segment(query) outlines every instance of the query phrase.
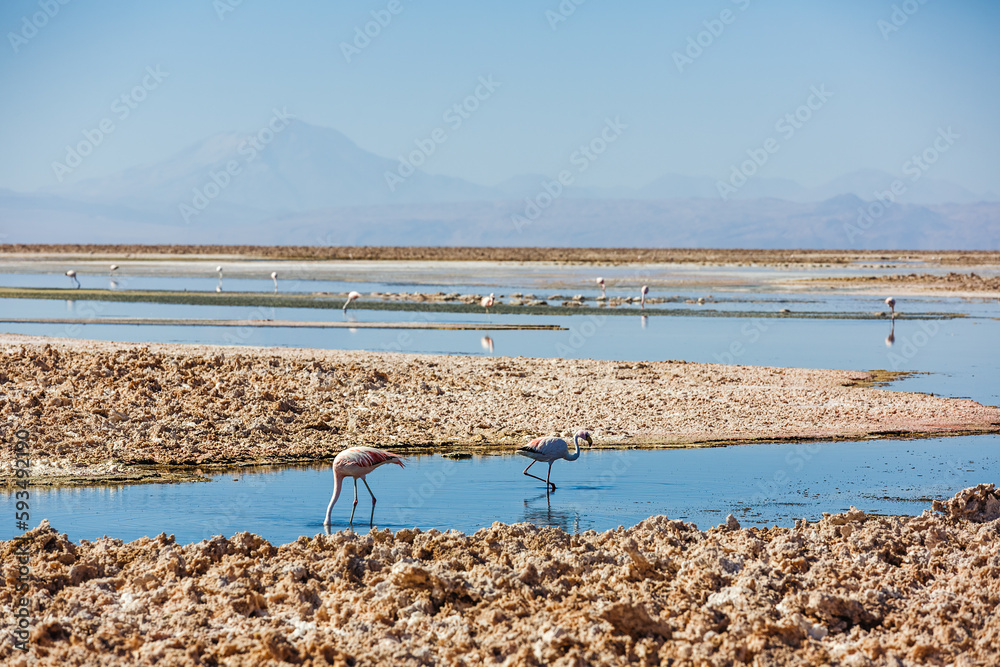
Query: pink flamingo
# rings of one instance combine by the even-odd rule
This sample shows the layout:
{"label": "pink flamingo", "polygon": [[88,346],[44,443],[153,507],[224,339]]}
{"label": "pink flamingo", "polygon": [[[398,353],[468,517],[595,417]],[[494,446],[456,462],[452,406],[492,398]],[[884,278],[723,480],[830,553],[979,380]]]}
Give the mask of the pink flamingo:
{"label": "pink flamingo", "polygon": [[274,290],[276,293],[278,289],[277,272],[271,272],[270,276],[274,284]]}
{"label": "pink flamingo", "polygon": [[596,282],[600,287],[602,291],[602,298],[606,298],[605,285],[605,281],[603,277],[597,277]]}
{"label": "pink flamingo", "polygon": [[494,293],[492,293],[488,296],[482,297],[480,301],[480,305],[486,309],[487,315],[489,315],[489,310],[494,304]]}
{"label": "pink flamingo", "polygon": [[[593,444],[591,436],[587,430],[581,430],[575,434],[573,440],[576,451],[570,455],[568,444],[564,439],[555,437],[538,438],[518,449],[517,453],[533,460],[523,472],[523,474],[545,482],[547,491],[556,489],[555,484],[550,482],[551,466],[554,461],[561,458],[571,461],[578,459],[581,453],[579,441],[584,441],[589,445]],[[547,462],[549,467],[547,476],[545,480],[527,472],[535,462]]]}
{"label": "pink flamingo", "polygon": [[80,288],[81,286],[76,276],[75,270],[66,270],[65,275],[73,280],[76,286],[76,288]]}
{"label": "pink flamingo", "polygon": [[351,291],[348,295],[345,303],[343,308],[344,312],[346,312],[348,305],[353,301],[357,300],[361,296],[359,292],[355,291]]}
{"label": "pink flamingo", "polygon": [[373,523],[375,505],[377,501],[365,479],[365,476],[384,464],[391,463],[404,467],[404,458],[393,453],[369,447],[359,446],[346,449],[336,456],[333,463],[333,470],[335,482],[333,495],[327,509],[324,525],[330,527],[332,510],[341,492],[343,479],[348,476],[354,477],[354,500],[349,524],[353,525],[353,518],[358,501],[357,492],[357,482],[358,478],[362,479],[372,498],[372,510],[370,523]]}
{"label": "pink flamingo", "polygon": [[648,286],[644,285],[641,288],[641,309],[644,309],[645,299],[646,295],[648,294],[649,290]]}
{"label": "pink flamingo", "polygon": [[888,297],[885,301],[886,305],[890,307],[891,311],[891,316],[894,320],[895,314],[894,309],[896,302],[893,297]]}

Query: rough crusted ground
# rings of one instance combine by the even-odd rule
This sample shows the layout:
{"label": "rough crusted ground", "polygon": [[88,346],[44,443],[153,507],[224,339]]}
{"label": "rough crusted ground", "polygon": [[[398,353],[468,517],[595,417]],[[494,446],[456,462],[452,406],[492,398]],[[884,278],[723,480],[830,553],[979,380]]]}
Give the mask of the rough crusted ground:
{"label": "rough crusted ground", "polygon": [[740,529],[736,521],[705,532],[658,515],[630,529],[577,535],[521,524],[495,524],[472,535],[411,530],[323,535],[277,547],[248,532],[182,546],[166,535],[125,544],[109,538],[74,545],[45,522],[28,534],[31,572],[29,653],[23,654],[6,641],[17,602],[12,592],[17,575],[13,541],[0,543],[5,586],[0,593],[0,662],[6,665],[329,665],[627,665],[995,665],[1000,663],[1000,572],[1000,498],[991,483],[967,490],[917,517],[869,517],[856,509],[793,528]]}
{"label": "rough crusted ground", "polygon": [[945,275],[911,273],[907,274],[892,274],[886,275],[812,279],[808,281],[855,287],[897,287],[909,289],[922,289],[939,291],[981,293],[990,296],[1000,296],[1000,276],[982,276],[972,272],[968,273],[950,272]]}
{"label": "rough crusted ground", "polygon": [[[865,438],[887,433],[996,432],[1000,426],[1000,410],[969,401],[851,386],[870,377],[867,373],[685,363],[440,356],[291,349],[138,344],[38,338],[0,334],[0,424],[31,431],[32,479],[126,475],[131,464],[203,465],[216,463],[281,462],[329,458],[347,446],[366,444],[389,448],[441,445],[522,445],[530,438],[588,427],[598,444],[627,445],[799,438]],[[0,457],[0,479],[13,480],[13,450],[5,447]]]}

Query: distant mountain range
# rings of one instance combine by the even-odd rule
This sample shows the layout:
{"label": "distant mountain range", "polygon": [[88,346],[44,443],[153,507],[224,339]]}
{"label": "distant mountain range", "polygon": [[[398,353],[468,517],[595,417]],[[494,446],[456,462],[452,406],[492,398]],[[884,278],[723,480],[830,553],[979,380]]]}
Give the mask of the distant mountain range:
{"label": "distant mountain range", "polygon": [[[666,175],[638,189],[562,187],[549,175],[522,175],[494,187],[427,173],[365,151],[337,131],[292,120],[277,131],[252,140],[242,133],[221,133],[185,149],[169,159],[116,174],[26,194],[0,189],[0,242],[80,242],[424,245],[738,247],[858,248],[863,249],[1000,249],[1000,203],[993,194],[978,196],[955,184],[923,177],[915,181],[874,170],[857,171],[813,189],[788,180],[752,177],[724,202],[714,178]],[[899,177],[906,191],[886,207],[873,200]]]}

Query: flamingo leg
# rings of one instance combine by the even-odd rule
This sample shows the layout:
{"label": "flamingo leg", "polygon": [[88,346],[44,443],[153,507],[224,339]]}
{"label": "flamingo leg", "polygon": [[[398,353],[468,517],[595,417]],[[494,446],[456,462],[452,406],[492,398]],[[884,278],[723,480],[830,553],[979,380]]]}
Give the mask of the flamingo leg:
{"label": "flamingo leg", "polygon": [[367,483],[364,477],[362,480],[369,492],[372,498],[372,508],[370,520],[370,526],[374,525],[373,524],[374,513],[375,507],[377,500]]}
{"label": "flamingo leg", "polygon": [[551,473],[551,467],[553,462],[550,461],[546,480],[547,488],[547,492],[550,485],[552,491],[556,490],[556,487],[553,482],[552,484],[549,480]]}
{"label": "flamingo leg", "polygon": [[349,523],[353,527],[353,519],[356,507],[358,503],[357,492],[357,479],[355,476],[354,481],[354,499],[352,507],[352,511]]}
{"label": "flamingo leg", "polygon": [[[542,478],[529,473],[528,471],[531,467],[536,461],[532,461],[532,463],[527,466],[523,472],[524,475],[534,478],[540,481],[546,482],[547,485],[552,484],[546,479],[542,479]],[[551,461],[549,464],[549,475],[551,471]],[[548,485],[547,488],[548,491]]]}

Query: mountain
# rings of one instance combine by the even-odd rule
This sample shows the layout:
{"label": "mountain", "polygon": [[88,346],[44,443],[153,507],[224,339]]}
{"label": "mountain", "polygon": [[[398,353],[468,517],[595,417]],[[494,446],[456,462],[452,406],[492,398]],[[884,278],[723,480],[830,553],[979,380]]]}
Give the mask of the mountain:
{"label": "mountain", "polygon": [[340,132],[291,119],[273,125],[270,135],[221,133],[187,147],[162,162],[135,167],[114,175],[29,193],[0,190],[0,242],[80,242],[300,244],[489,245],[865,248],[1000,248],[1000,203],[987,201],[954,184],[925,177],[903,181],[905,192],[885,211],[871,204],[876,193],[889,187],[895,178],[875,170],[856,171],[815,189],[788,180],[751,177],[725,202],[719,197],[716,178],[667,174],[639,189],[569,186],[555,192],[550,175],[524,174],[493,187],[424,172],[363,150]]}
{"label": "mountain", "polygon": [[185,223],[182,204],[196,210],[186,218],[225,224],[265,218],[271,215],[337,206],[376,205],[394,203],[467,201],[495,197],[495,191],[455,178],[433,175],[417,170],[399,175],[399,163],[364,151],[337,130],[318,127],[292,119],[265,144],[249,135],[225,132],[188,147],[163,162],[132,168],[113,176],[87,180],[47,192],[87,202],[114,201],[158,214],[161,221]]}
{"label": "mountain", "polygon": [[811,199],[820,200],[846,193],[854,194],[866,200],[876,199],[876,193],[888,192],[894,181],[899,181],[906,189],[898,198],[901,202],[918,204],[971,203],[986,200],[987,196],[978,196],[963,187],[946,181],[933,179],[922,175],[915,181],[910,173],[900,176],[894,176],[881,170],[859,170],[843,176],[810,191]]}

